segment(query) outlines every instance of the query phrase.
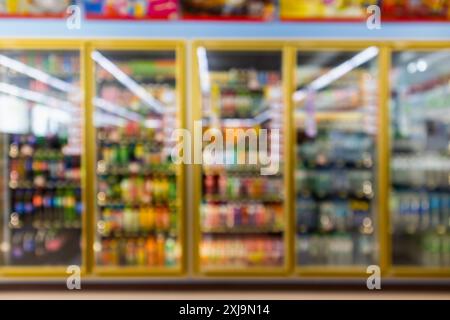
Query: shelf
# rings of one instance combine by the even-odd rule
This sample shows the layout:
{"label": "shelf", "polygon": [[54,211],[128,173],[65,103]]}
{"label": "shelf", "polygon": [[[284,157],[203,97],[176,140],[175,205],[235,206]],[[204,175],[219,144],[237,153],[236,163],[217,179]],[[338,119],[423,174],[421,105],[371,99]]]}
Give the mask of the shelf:
{"label": "shelf", "polygon": [[176,169],[170,166],[164,166],[166,165],[158,166],[153,166],[141,165],[137,163],[131,163],[127,166],[119,165],[106,165],[111,168],[106,168],[104,171],[97,168],[97,174],[100,176],[117,176],[138,175],[149,176],[147,175],[160,176],[176,176],[177,174]]}
{"label": "shelf", "polygon": [[445,187],[441,187],[421,186],[415,186],[409,185],[397,184],[393,183],[395,184],[391,184],[392,188],[396,190],[394,191],[401,192],[414,192],[419,193],[423,192],[432,193],[450,193],[450,186]]}
{"label": "shelf", "polygon": [[165,199],[163,200],[153,201],[153,200],[149,203],[142,202],[138,201],[133,201],[129,202],[123,201],[114,201],[108,200],[104,202],[106,203],[100,203],[102,202],[97,203],[98,207],[103,208],[110,208],[119,207],[123,208],[128,207],[138,207],[147,206],[156,207],[161,206],[166,207],[175,206],[177,205],[176,200],[177,199]]}
{"label": "shelf", "polygon": [[69,182],[71,183],[63,182],[50,182],[46,181],[44,185],[37,184],[34,182],[29,181],[23,182],[18,182],[17,184],[10,181],[8,185],[12,190],[21,189],[32,189],[34,188],[42,190],[55,189],[81,189],[81,182]]}
{"label": "shelf", "polygon": [[372,201],[374,197],[373,196],[369,196],[358,194],[349,193],[335,194],[326,194],[320,195],[316,193],[312,192],[307,192],[307,193],[299,191],[297,191],[297,196],[296,201],[298,202],[304,200],[301,198],[312,198],[315,200],[331,201],[336,200],[336,201],[343,200],[363,200],[368,202]]}
{"label": "shelf", "polygon": [[99,232],[98,233],[99,237],[103,239],[124,238],[145,238],[151,236],[155,236],[160,234],[168,236],[169,235],[173,234],[177,234],[177,232],[173,230],[167,229],[163,229],[157,230],[159,229],[153,229],[155,230],[143,231],[132,232],[122,231],[114,231],[110,233],[106,234]]}
{"label": "shelf", "polygon": [[34,223],[28,224],[24,226],[11,228],[10,229],[12,232],[17,231],[38,230],[60,230],[77,231],[81,231],[82,225],[81,221],[78,222],[69,224],[52,222],[50,226],[47,224],[39,224],[39,225]]}
{"label": "shelf", "polygon": [[[175,86],[176,82],[176,77],[174,76],[139,76],[133,75],[133,79],[140,84],[150,84],[148,85],[155,84],[169,84],[173,87]],[[97,78],[96,81],[97,85],[101,86],[105,84],[107,85],[111,85],[112,84],[118,86],[116,87],[120,87],[120,82],[117,81],[119,80],[113,79]]]}
{"label": "shelf", "polygon": [[323,265],[307,265],[301,266],[297,265],[295,269],[296,274],[306,276],[314,276],[321,277],[325,276],[330,277],[341,277],[345,276],[348,277],[363,277],[365,280],[368,276],[367,271],[367,266],[357,266],[351,265],[347,266],[331,265],[327,266]]}
{"label": "shelf", "polygon": [[335,161],[329,162],[325,164],[316,164],[318,163],[313,164],[312,161],[304,160],[300,161],[296,169],[297,172],[317,170],[339,170],[343,169],[354,170],[360,170],[371,171],[373,168],[373,164],[368,165],[364,164],[364,159],[358,162],[342,161]]}
{"label": "shelf", "polygon": [[204,199],[205,202],[221,202],[242,203],[250,203],[254,202],[267,203],[281,203],[285,200],[281,198],[278,195],[273,197],[253,198],[249,196],[250,197],[242,198],[238,197],[238,198],[234,197],[220,196],[215,196],[205,195],[203,199]]}
{"label": "shelf", "polygon": [[111,266],[96,265],[94,268],[93,273],[98,275],[107,276],[115,276],[113,277],[122,276],[130,277],[149,276],[166,276],[181,275],[183,271],[181,266],[168,267],[162,266]]}
{"label": "shelf", "polygon": [[201,264],[199,272],[206,275],[221,276],[249,276],[253,277],[273,275],[278,275],[282,276],[287,274],[288,270],[284,265],[276,266],[258,266],[240,265],[236,265],[228,267],[220,266],[202,266]]}
{"label": "shelf", "polygon": [[212,228],[208,229],[202,228],[202,233],[205,234],[221,234],[225,235],[228,234],[232,235],[241,234],[280,234],[284,233],[284,229],[277,229],[261,227],[234,227],[230,228]]}
{"label": "shelf", "polygon": [[[146,146],[150,146],[154,148],[159,148],[162,146],[162,142],[158,143],[155,143],[153,137],[130,138],[124,137],[126,138],[122,138],[118,141],[116,140],[106,139],[104,138],[98,139],[99,145],[100,143],[100,148],[107,146],[115,145],[119,146],[124,144],[128,145],[133,144],[138,144],[138,143],[142,144]],[[135,112],[137,111],[132,111]]]}
{"label": "shelf", "polygon": [[[222,174],[227,173],[225,174],[247,175],[249,176],[256,175],[260,176],[261,170],[263,167],[259,165],[248,165],[242,164],[244,165],[221,165],[209,166],[203,165],[203,174]],[[263,176],[265,178],[275,177],[279,177],[284,175],[280,172],[275,175]],[[284,165],[280,163],[279,166],[281,167]]]}
{"label": "shelf", "polygon": [[[302,230],[297,226],[296,233],[297,236],[310,237],[346,237],[356,235],[362,235],[366,236],[368,234],[362,234],[359,230],[359,228],[355,226],[351,227],[346,227],[345,231],[336,230],[336,229],[328,231],[317,231],[318,228],[315,228],[313,232],[311,229],[306,232]],[[370,217],[371,215],[369,212],[368,216]]]}
{"label": "shelf", "polygon": [[[327,112],[323,111],[318,111],[313,114],[316,121],[321,122],[333,121],[350,122],[356,122],[364,120],[368,116],[362,112],[342,111],[331,111]],[[295,121],[305,121],[307,117],[302,111],[302,113],[296,112],[295,117]]]}
{"label": "shelf", "polygon": [[438,267],[414,266],[399,266],[393,265],[390,270],[390,274],[397,277],[431,277],[433,278],[450,277],[450,268],[447,266]]}

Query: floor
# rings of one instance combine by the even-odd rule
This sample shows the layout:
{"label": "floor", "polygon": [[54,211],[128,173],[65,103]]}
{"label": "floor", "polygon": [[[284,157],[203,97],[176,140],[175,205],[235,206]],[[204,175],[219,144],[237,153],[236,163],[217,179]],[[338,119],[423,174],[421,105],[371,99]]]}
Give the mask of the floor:
{"label": "floor", "polygon": [[379,291],[357,292],[309,291],[270,291],[240,292],[228,291],[224,292],[216,291],[184,291],[180,292],[156,291],[147,292],[137,291],[94,291],[88,290],[68,291],[48,291],[44,292],[34,291],[0,291],[0,300],[31,299],[54,299],[58,300],[67,299],[101,299],[124,300],[130,299],[137,300],[184,300],[188,299],[213,300],[257,300],[261,299],[274,300],[319,300],[324,299],[328,300],[355,299],[361,300],[382,299],[394,300],[403,299],[413,300],[418,299],[450,300],[450,292],[387,292]]}

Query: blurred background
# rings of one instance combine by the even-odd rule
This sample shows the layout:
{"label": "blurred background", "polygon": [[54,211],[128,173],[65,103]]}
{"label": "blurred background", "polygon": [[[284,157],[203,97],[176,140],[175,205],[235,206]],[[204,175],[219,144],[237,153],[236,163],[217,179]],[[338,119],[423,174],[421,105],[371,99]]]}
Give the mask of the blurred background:
{"label": "blurred background", "polygon": [[[426,289],[429,297],[447,296],[450,278],[450,0],[417,1],[271,0],[116,0],[55,1],[51,0],[2,0],[0,10],[0,290],[49,290],[67,290],[66,280],[76,285],[79,279],[85,288],[106,290],[168,287],[163,293],[138,297],[162,298],[186,290],[207,290],[221,288],[224,297],[246,283],[250,290],[264,287],[265,298],[320,297],[316,290],[333,290],[328,297],[356,298],[381,279],[395,297],[409,297],[404,290],[410,287]],[[260,175],[264,163],[238,164],[251,150],[245,143],[224,151],[225,164],[182,165],[174,163],[170,154],[178,142],[172,136],[176,129],[186,128],[193,134],[195,120],[202,120],[201,134],[211,128],[221,133],[230,132],[234,142],[241,130],[280,132],[280,139],[267,144],[270,151],[279,155],[276,174]]]}

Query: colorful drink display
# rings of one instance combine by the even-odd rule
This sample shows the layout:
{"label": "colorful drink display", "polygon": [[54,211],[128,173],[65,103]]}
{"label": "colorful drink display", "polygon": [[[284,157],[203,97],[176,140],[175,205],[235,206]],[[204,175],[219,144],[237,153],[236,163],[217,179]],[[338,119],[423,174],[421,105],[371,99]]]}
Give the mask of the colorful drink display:
{"label": "colorful drink display", "polygon": [[[316,89],[310,83],[319,83],[324,80],[329,72],[358,53],[337,53],[328,58],[326,65],[298,66],[297,84],[298,88],[296,117],[297,137],[295,182],[296,188],[297,263],[298,267],[319,265],[332,266],[371,265],[376,259],[375,219],[376,207],[376,171],[375,162],[376,148],[375,144],[376,134],[374,130],[376,118],[376,78],[374,74],[375,60],[369,60],[361,66],[339,77],[322,88]],[[322,53],[298,53],[298,62],[321,58]],[[302,68],[310,69],[301,74]]]}
{"label": "colorful drink display", "polygon": [[[283,167],[279,162],[279,171],[272,175],[261,175],[262,164],[258,160],[251,164],[248,160],[255,150],[250,149],[248,144],[243,147],[237,144],[232,148],[226,148],[223,155],[224,163],[204,164],[202,172],[202,197],[199,210],[201,239],[200,248],[200,268],[205,271],[224,270],[233,270],[238,271],[240,267],[282,267],[284,263],[284,243],[285,213],[283,203],[284,185],[282,173]],[[218,129],[226,138],[226,131],[234,137],[239,130],[282,129],[282,103],[280,66],[281,58],[277,52],[269,52],[263,61],[258,61],[253,52],[208,52],[210,86],[211,90],[203,93],[203,116],[204,130],[211,128]],[[263,112],[277,114],[281,116],[261,120]],[[270,145],[271,151],[282,150],[282,141],[277,145]],[[235,68],[233,64],[239,61],[239,68]]]}
{"label": "colorful drink display", "polygon": [[97,128],[97,194],[98,216],[97,229],[98,239],[95,246],[97,253],[97,263],[101,266],[119,266],[153,268],[179,268],[181,254],[179,239],[180,221],[177,185],[178,181],[177,168],[171,163],[170,154],[171,147],[170,136],[176,125],[175,77],[174,55],[170,53],[168,58],[158,60],[150,54],[122,53],[104,55],[115,64],[142,87],[147,93],[157,100],[164,110],[160,111],[154,110],[115,79],[113,75],[99,65],[96,72],[99,98],[104,100],[135,115],[136,120],[127,119],[126,114],[114,110],[97,108],[96,124]]}
{"label": "colorful drink display", "polygon": [[59,254],[65,248],[79,247],[81,228],[81,216],[83,210],[80,183],[80,156],[67,155],[63,153],[63,148],[67,143],[64,138],[56,137],[36,137],[32,135],[11,135],[9,153],[9,168],[10,176],[9,183],[12,213],[10,217],[11,239],[11,263],[16,264],[40,261],[44,261],[48,263],[64,263]]}
{"label": "colorful drink display", "polygon": [[[81,265],[81,234],[83,212],[81,182],[81,114],[79,106],[79,55],[75,52],[50,52],[29,50],[25,52],[13,51],[4,51],[1,55],[4,62],[0,68],[3,83],[1,117],[8,118],[8,122],[0,126],[2,145],[0,150],[3,188],[4,198],[0,201],[3,214],[3,240],[2,247],[3,255],[2,264],[18,266],[51,266],[72,264]],[[25,94],[16,95],[11,93],[17,91]]]}
{"label": "colorful drink display", "polygon": [[449,138],[450,128],[447,119],[450,112],[448,102],[450,98],[448,87],[450,76],[450,53],[447,51],[433,52],[419,52],[393,53],[393,82],[391,106],[391,203],[390,207],[392,230],[393,264],[397,266],[415,266],[448,268],[450,264],[450,152]]}

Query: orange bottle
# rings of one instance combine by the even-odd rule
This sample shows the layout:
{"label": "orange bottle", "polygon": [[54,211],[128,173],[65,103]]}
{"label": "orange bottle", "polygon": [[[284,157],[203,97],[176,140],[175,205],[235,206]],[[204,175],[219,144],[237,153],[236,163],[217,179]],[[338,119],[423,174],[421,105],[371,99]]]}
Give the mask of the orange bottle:
{"label": "orange bottle", "polygon": [[147,265],[150,266],[155,266],[156,264],[156,243],[154,237],[149,237],[146,242],[147,261]]}
{"label": "orange bottle", "polygon": [[165,240],[163,235],[159,234],[157,237],[156,245],[157,247],[157,265],[159,266],[163,266],[165,262]]}

